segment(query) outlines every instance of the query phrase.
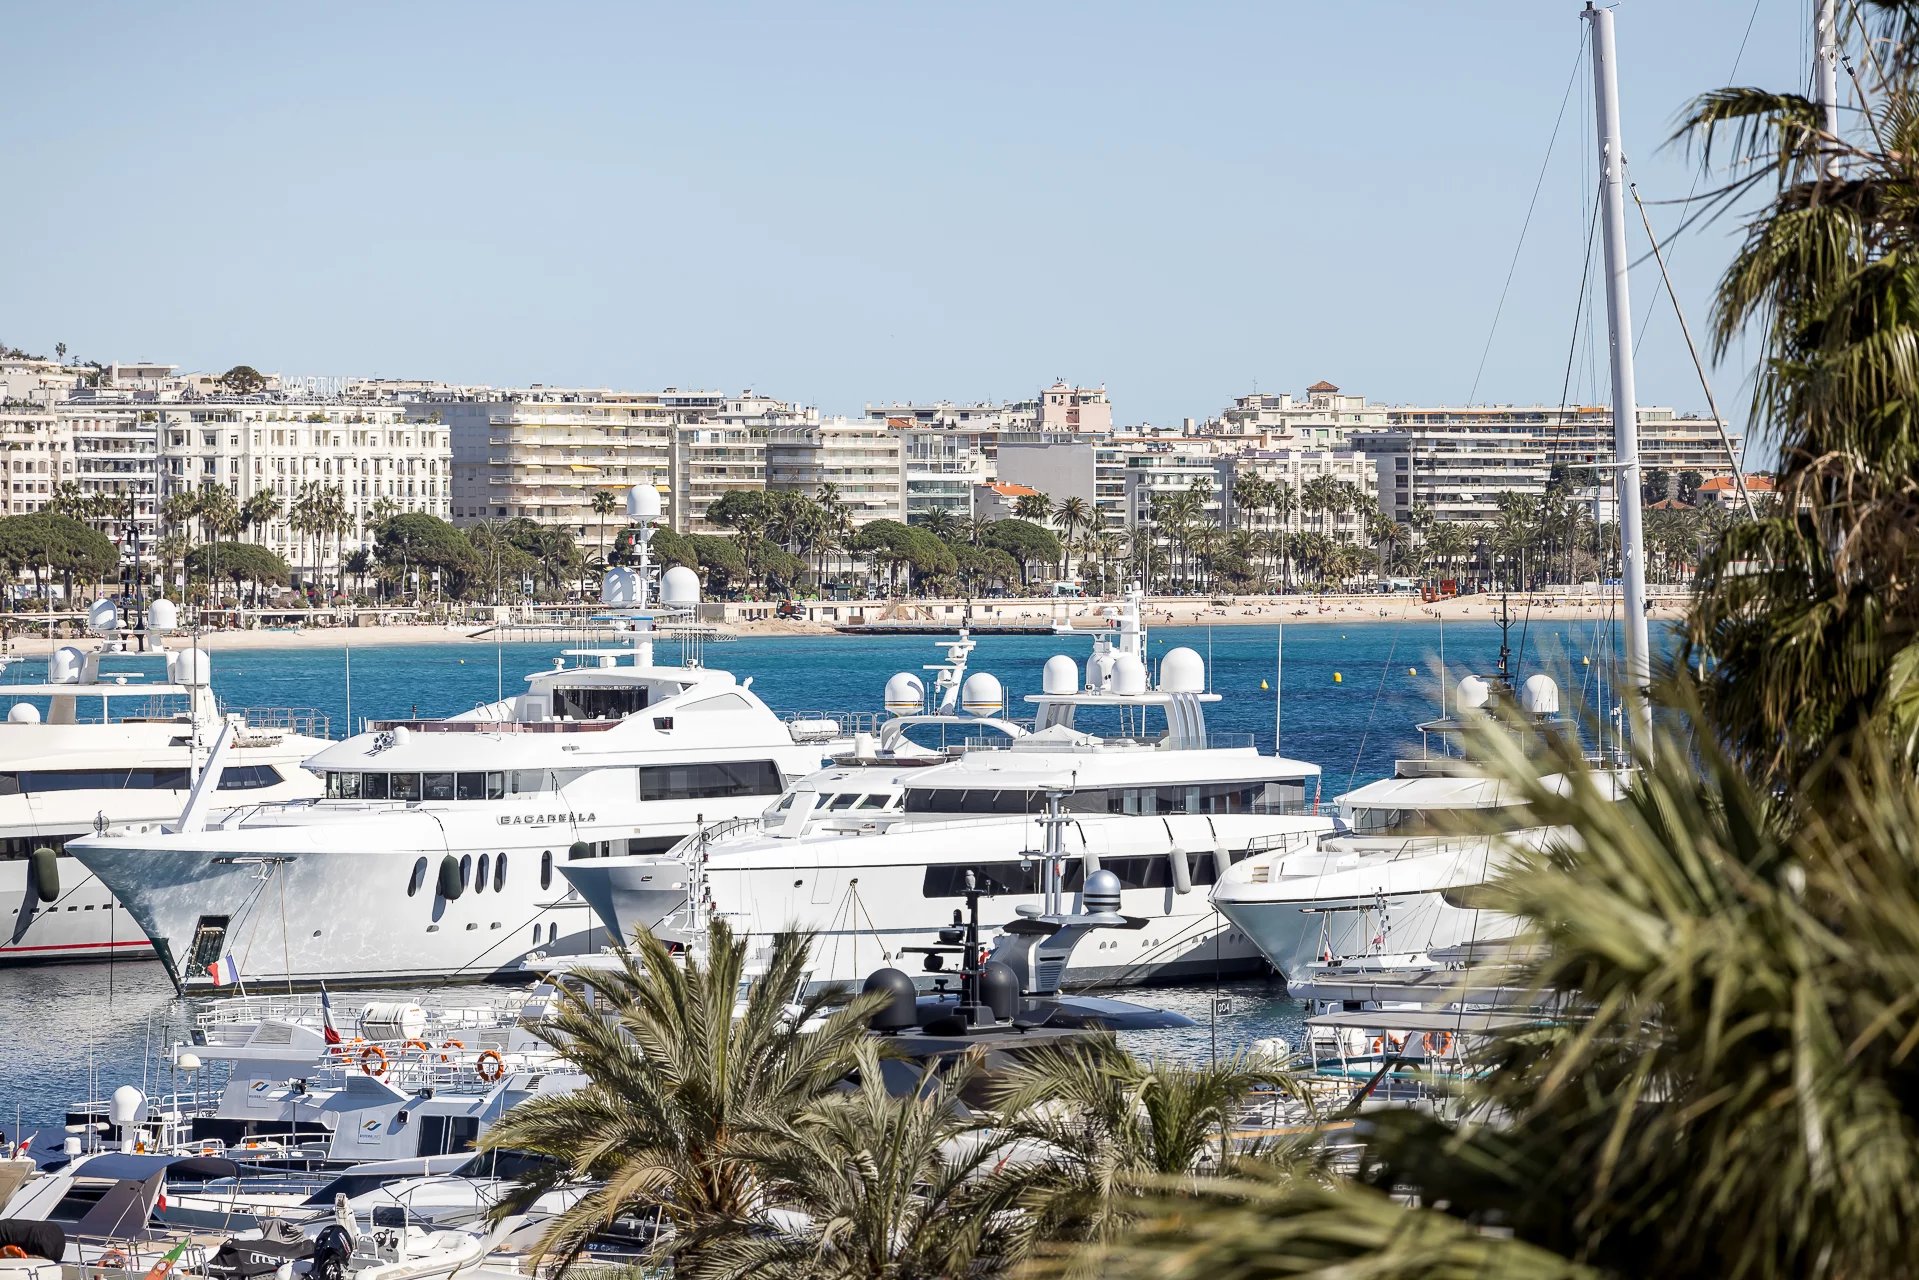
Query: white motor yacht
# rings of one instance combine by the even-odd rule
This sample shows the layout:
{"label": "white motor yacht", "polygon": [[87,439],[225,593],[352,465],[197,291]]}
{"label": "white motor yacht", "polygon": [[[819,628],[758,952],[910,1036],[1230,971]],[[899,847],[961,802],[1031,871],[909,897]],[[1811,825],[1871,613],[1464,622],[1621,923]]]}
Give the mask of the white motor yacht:
{"label": "white motor yacht", "polygon": [[[1511,784],[1488,776],[1461,746],[1473,724],[1493,716],[1547,733],[1572,732],[1561,720],[1559,688],[1549,676],[1536,672],[1514,691],[1506,674],[1510,652],[1502,644],[1497,674],[1490,678],[1467,675],[1457,683],[1455,713],[1418,725],[1425,743],[1421,757],[1397,761],[1394,775],[1336,797],[1342,831],[1311,848],[1271,851],[1233,866],[1213,889],[1212,904],[1255,942],[1280,973],[1293,980],[1320,962],[1427,965],[1433,951],[1510,937],[1517,926],[1511,918],[1486,907],[1482,888],[1515,850],[1571,840],[1568,829],[1540,825]],[[1599,783],[1616,797],[1625,785],[1627,773],[1602,757],[1591,762]],[[1547,786],[1565,787],[1563,774],[1543,777]]]}
{"label": "white motor yacht", "polygon": [[[180,813],[222,727],[232,725],[231,744],[210,799],[215,804],[286,801],[319,794],[321,781],[300,765],[328,745],[326,717],[310,709],[278,708],[222,711],[210,685],[210,654],[193,647],[136,654],[134,632],[122,629],[116,604],[100,600],[88,614],[97,641],[92,648],[62,647],[49,656],[46,683],[0,684],[6,716],[0,723],[0,903],[0,964],[23,964],[153,955],[146,934],[100,881],[65,854],[69,840],[117,824],[158,821]],[[159,600],[147,610],[145,636],[156,641],[173,628],[173,605]]]}
{"label": "white motor yacht", "polygon": [[[757,812],[832,753],[837,726],[829,722],[786,723],[734,675],[699,665],[697,627],[682,635],[680,665],[655,665],[656,620],[684,617],[698,602],[698,581],[690,569],[673,568],[660,581],[665,614],[648,613],[644,555],[639,569],[609,570],[604,597],[634,629],[632,647],[572,650],[551,670],[530,675],[525,692],[443,720],[378,721],[307,762],[326,782],[323,796],[303,801],[257,805],[209,819],[186,814],[176,823],[126,825],[72,843],[73,854],[121,898],[181,990],[202,990],[240,978],[299,984],[394,984],[485,979],[512,974],[530,953],[567,954],[598,950],[609,936],[559,872],[570,860],[664,851],[707,823]],[[628,510],[639,520],[658,518],[657,492],[640,485]]]}
{"label": "white motor yacht", "polygon": [[[903,953],[938,943],[970,880],[992,892],[981,904],[983,927],[999,930],[1042,903],[1046,813],[1054,803],[1070,817],[1062,888],[1076,901],[1088,876],[1102,869],[1115,873],[1122,887],[1121,913],[1138,924],[1105,932],[1074,950],[1063,981],[1079,987],[1223,976],[1261,965],[1258,949],[1208,903],[1208,888],[1237,862],[1262,849],[1313,847],[1334,823],[1317,812],[1320,771],[1314,764],[1258,754],[1249,736],[1210,733],[1203,710],[1219,696],[1207,691],[1203,659],[1189,648],[1169,650],[1150,683],[1136,592],[1084,665],[1062,654],[1046,662],[1032,732],[1002,720],[1000,682],[982,671],[960,682],[942,669],[938,709],[922,716],[919,678],[904,672],[889,681],[885,704],[900,717],[886,723],[877,747],[807,778],[759,817],[703,834],[669,855],[570,862],[561,869],[619,938],[645,926],[670,937],[692,937],[683,921],[715,914],[759,939],[793,927],[815,932],[814,975],[817,982],[856,982],[878,966],[898,964]],[[905,750],[901,730],[930,723],[974,725],[975,736],[939,751]]]}

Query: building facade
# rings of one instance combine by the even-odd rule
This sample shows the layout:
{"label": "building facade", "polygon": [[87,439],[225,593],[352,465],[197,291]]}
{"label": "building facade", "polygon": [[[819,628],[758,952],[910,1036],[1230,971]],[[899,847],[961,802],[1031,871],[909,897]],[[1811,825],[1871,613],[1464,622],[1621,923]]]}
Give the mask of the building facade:
{"label": "building facade", "polygon": [[801,425],[782,425],[769,428],[767,439],[767,487],[772,490],[795,492],[817,497],[825,486],[832,485],[855,525],[883,519],[904,522],[907,508],[902,434],[882,420],[837,418]]}
{"label": "building facade", "polygon": [[985,438],[989,433],[979,428],[918,428],[900,419],[886,419],[888,425],[899,435],[904,472],[906,517],[909,524],[923,524],[937,512],[959,521],[971,515],[975,487],[987,482],[991,474],[986,457]]}

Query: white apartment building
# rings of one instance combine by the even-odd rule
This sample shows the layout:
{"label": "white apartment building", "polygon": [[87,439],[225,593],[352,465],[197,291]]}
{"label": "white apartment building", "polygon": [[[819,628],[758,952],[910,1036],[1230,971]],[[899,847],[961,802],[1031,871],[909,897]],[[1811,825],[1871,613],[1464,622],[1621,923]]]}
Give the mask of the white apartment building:
{"label": "white apartment building", "polygon": [[710,506],[731,491],[760,491],[767,487],[767,426],[712,422],[674,427],[670,469],[670,500],[662,499],[675,533],[724,533],[730,531],[707,518]]}
{"label": "white apartment building", "polygon": [[0,514],[17,515],[30,513],[44,508],[62,481],[72,478],[72,458],[64,422],[53,409],[21,405],[0,410],[0,468],[4,468],[5,500]]}
{"label": "white apartment building", "polygon": [[905,521],[907,507],[902,434],[882,420],[837,417],[803,425],[771,426],[767,438],[767,488],[817,496],[825,484],[833,485],[856,525],[878,520]]}
{"label": "white apartment building", "polygon": [[991,433],[982,428],[917,428],[905,419],[886,419],[887,425],[898,434],[903,455],[906,518],[909,523],[923,523],[937,511],[964,520],[972,512],[974,487],[987,483],[992,473],[986,458],[986,439]]}
{"label": "white apartment building", "polygon": [[295,569],[330,573],[336,560],[336,538],[320,539],[320,545],[293,531],[284,512],[307,483],[339,488],[353,528],[337,539],[340,551],[355,549],[370,538],[367,528],[377,504],[448,518],[451,504],[450,459],[447,427],[434,420],[409,421],[405,405],[339,399],[263,395],[248,397],[216,397],[135,403],[128,408],[157,416],[160,503],[170,495],[211,484],[228,487],[238,505],[260,490],[270,490],[281,499],[282,517],[247,535],[283,556]]}
{"label": "white apartment building", "polygon": [[1542,447],[1512,433],[1455,431],[1419,432],[1397,430],[1353,436],[1354,448],[1368,457],[1377,468],[1377,491],[1380,510],[1397,521],[1406,521],[1414,504],[1428,507],[1438,521],[1482,522],[1497,517],[1499,493],[1511,491],[1542,496],[1552,467]]}
{"label": "white apartment building", "polygon": [[1220,453],[1207,442],[1194,436],[1167,438],[1119,439],[1112,442],[1123,466],[1125,523],[1129,527],[1154,525],[1153,508],[1155,498],[1197,490],[1205,495],[1198,516],[1199,522],[1224,527],[1225,500],[1217,471]]}
{"label": "white apartment building", "polygon": [[1375,458],[1355,451],[1287,450],[1247,451],[1219,458],[1216,469],[1217,483],[1222,495],[1223,513],[1227,528],[1273,528],[1276,514],[1270,509],[1247,510],[1237,501],[1239,483],[1249,475],[1286,484],[1292,491],[1295,505],[1284,524],[1288,529],[1319,531],[1364,540],[1367,530],[1360,512],[1344,512],[1336,515],[1307,511],[1302,500],[1312,483],[1325,477],[1350,486],[1370,499],[1378,495],[1378,468]]}
{"label": "white apartment building", "polygon": [[91,521],[116,540],[123,538],[129,516],[135,522],[143,548],[150,548],[159,531],[160,451],[160,415],[156,406],[77,397],[56,407],[70,464],[61,478],[75,482],[85,496],[96,501],[111,499],[114,516]]}

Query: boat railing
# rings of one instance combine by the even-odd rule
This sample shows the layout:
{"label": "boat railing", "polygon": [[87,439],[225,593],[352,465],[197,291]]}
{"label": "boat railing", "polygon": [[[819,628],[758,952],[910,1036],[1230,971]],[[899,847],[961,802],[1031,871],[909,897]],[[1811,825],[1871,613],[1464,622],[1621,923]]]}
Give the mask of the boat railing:
{"label": "boat railing", "polygon": [[316,708],[308,707],[276,706],[235,708],[229,710],[229,714],[239,714],[249,730],[273,730],[321,738],[330,738],[330,716]]}
{"label": "boat railing", "polygon": [[[1198,741],[1181,741],[1169,735],[1103,735],[1088,732],[1087,749],[1116,748],[1155,750],[1207,750],[1252,749],[1257,745],[1253,734],[1234,732],[1210,732]],[[998,751],[1075,750],[1072,746],[1061,748],[1058,744],[1033,742],[990,735],[977,735],[965,740],[959,747],[964,752]]]}
{"label": "boat railing", "polygon": [[782,712],[780,718],[796,741],[827,741],[837,737],[849,737],[861,733],[877,733],[886,716],[876,712],[816,711]]}
{"label": "boat railing", "polygon": [[310,1083],[325,1087],[340,1087],[353,1075],[369,1076],[395,1089],[488,1090],[518,1071],[560,1069],[567,1061],[551,1049],[506,1048],[473,1043],[460,1048],[448,1043],[420,1048],[418,1042],[389,1042],[346,1043],[318,1064]]}
{"label": "boat railing", "polygon": [[[1244,851],[1249,855],[1273,852],[1293,852],[1309,848],[1319,838],[1316,832],[1283,832],[1253,837],[1248,841]],[[1305,811],[1305,806],[1301,805],[1278,806],[1281,811],[1294,815],[1302,815]],[[1255,812],[1269,812],[1273,810],[1255,809]]]}
{"label": "boat railing", "polygon": [[404,728],[410,732],[496,734],[548,734],[607,731],[623,723],[623,719],[585,720],[558,719],[554,720],[524,721],[488,719],[367,719],[363,731],[378,733]]}

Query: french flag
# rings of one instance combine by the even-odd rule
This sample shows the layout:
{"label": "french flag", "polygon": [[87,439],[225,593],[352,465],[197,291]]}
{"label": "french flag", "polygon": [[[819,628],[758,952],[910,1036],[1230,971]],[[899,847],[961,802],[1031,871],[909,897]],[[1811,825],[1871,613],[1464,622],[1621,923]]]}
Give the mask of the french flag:
{"label": "french flag", "polygon": [[239,982],[241,977],[238,962],[229,954],[225,954],[208,966],[207,971],[208,978],[216,987],[230,985]]}
{"label": "french flag", "polygon": [[335,1027],[331,1015],[330,996],[323,983],[321,989],[321,1008],[323,1019],[323,1032],[325,1044],[330,1047],[336,1047],[342,1044],[342,1037]]}

